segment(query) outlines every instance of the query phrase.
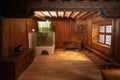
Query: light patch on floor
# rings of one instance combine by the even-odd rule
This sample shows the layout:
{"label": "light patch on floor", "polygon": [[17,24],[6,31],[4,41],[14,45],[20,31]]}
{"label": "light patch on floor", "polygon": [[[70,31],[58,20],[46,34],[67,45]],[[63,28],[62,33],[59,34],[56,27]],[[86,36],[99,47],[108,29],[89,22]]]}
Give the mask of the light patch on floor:
{"label": "light patch on floor", "polygon": [[65,52],[61,51],[56,51],[57,55],[58,56],[62,58],[62,59],[75,60],[79,60],[90,61],[87,57],[80,52],[76,51],[63,51]]}

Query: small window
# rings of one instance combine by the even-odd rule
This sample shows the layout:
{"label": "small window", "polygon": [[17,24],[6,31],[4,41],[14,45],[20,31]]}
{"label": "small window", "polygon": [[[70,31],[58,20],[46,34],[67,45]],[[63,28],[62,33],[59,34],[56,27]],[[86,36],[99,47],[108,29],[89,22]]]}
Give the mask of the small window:
{"label": "small window", "polygon": [[105,26],[100,26],[100,32],[105,32]]}
{"label": "small window", "polygon": [[113,26],[109,25],[107,26],[106,27],[106,33],[111,33],[112,31],[112,27]]}
{"label": "small window", "polygon": [[100,43],[104,43],[104,36],[105,35],[101,34],[99,36],[99,41]]}
{"label": "small window", "polygon": [[112,29],[112,25],[107,25],[103,26],[100,26],[99,29],[99,41],[98,39],[99,43],[107,45],[111,45],[111,37]]}
{"label": "small window", "polygon": [[111,35],[106,35],[106,44],[111,45]]}

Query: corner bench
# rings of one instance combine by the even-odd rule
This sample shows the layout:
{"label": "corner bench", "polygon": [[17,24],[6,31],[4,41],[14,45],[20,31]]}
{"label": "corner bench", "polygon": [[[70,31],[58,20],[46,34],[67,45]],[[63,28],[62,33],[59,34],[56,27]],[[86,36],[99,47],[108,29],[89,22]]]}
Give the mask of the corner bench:
{"label": "corner bench", "polygon": [[101,72],[103,79],[104,80],[120,80],[120,68],[113,68],[115,69],[110,69],[102,70]]}
{"label": "corner bench", "polygon": [[27,50],[23,52],[24,53],[19,55],[6,58],[4,58],[0,59],[0,80],[17,80],[17,79],[27,66],[31,63],[32,63],[33,59],[34,59],[34,55],[33,50]]}

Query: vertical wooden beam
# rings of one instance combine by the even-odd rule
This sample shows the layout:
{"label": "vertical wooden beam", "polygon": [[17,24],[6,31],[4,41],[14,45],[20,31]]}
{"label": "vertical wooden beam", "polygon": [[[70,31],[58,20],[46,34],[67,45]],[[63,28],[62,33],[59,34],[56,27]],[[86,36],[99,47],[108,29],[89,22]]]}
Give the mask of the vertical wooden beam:
{"label": "vertical wooden beam", "polygon": [[114,19],[113,22],[113,28],[112,32],[113,30],[112,39],[112,47],[111,45],[112,49],[112,56],[116,59],[120,60],[120,40],[119,42],[120,38],[120,19]]}
{"label": "vertical wooden beam", "polygon": [[[1,15],[3,14],[1,12],[2,10],[0,5],[0,58],[2,55],[2,20]],[[1,2],[0,0],[0,4],[1,6]]]}
{"label": "vertical wooden beam", "polygon": [[[1,16],[0,16],[0,57],[2,57],[2,23],[1,23],[2,22]],[[0,14],[1,15],[1,14]]]}

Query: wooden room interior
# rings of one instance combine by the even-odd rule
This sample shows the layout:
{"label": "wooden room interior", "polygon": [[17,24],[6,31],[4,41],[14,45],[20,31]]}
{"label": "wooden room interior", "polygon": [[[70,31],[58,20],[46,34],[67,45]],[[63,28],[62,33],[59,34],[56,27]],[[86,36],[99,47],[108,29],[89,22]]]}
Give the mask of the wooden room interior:
{"label": "wooden room interior", "polygon": [[[43,52],[47,52],[49,56],[50,55],[55,55],[55,51],[60,49],[61,50],[65,51],[70,50],[81,52],[82,51],[87,51],[90,53],[92,53],[101,59],[106,60],[107,64],[103,64],[104,68],[101,69],[101,73],[103,76],[103,80],[113,80],[109,77],[119,77],[115,80],[119,80],[120,74],[120,73],[114,73],[116,70],[120,72],[120,17],[120,1],[118,0],[1,0],[0,3],[0,58],[0,80],[17,80],[17,78],[25,71],[22,69],[28,68],[30,63],[32,64],[34,62],[34,58]],[[40,28],[40,22],[46,22],[50,23],[50,24],[49,28]],[[41,45],[45,43],[45,40],[50,41],[52,41],[52,45],[50,42],[51,47],[38,46],[38,42]],[[41,34],[42,30],[44,34],[47,30],[48,32],[52,32],[52,38],[47,38]],[[15,48],[20,48],[16,51]],[[39,35],[40,32],[41,37],[37,35]]]}

